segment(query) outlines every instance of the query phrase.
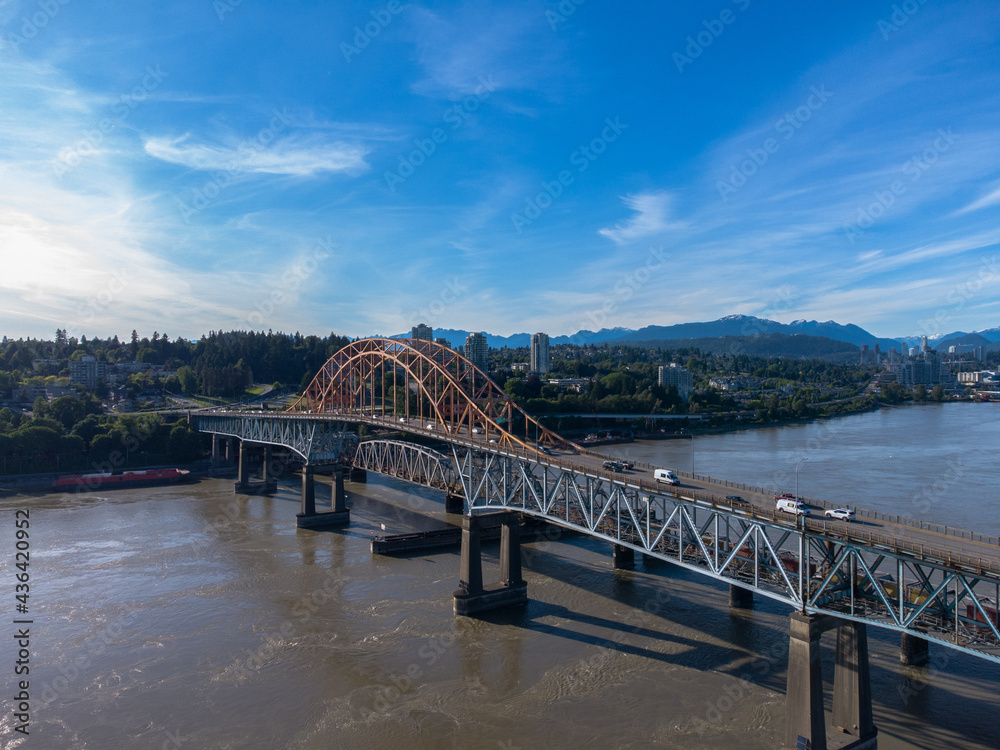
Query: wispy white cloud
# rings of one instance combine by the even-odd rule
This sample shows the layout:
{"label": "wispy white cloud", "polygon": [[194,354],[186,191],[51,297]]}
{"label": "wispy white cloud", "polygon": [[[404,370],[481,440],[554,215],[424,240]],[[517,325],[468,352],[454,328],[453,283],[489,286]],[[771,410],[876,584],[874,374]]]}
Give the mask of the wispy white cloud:
{"label": "wispy white cloud", "polygon": [[188,134],[180,138],[149,138],[144,145],[149,155],[164,161],[203,171],[225,170],[231,172],[308,176],[329,172],[359,173],[369,169],[365,158],[369,150],[364,146],[342,142],[326,142],[319,138],[291,136],[269,144],[262,143],[259,138],[249,140],[233,148],[194,141]]}
{"label": "wispy white cloud", "polygon": [[1000,185],[997,185],[994,189],[971,203],[960,209],[955,213],[958,215],[995,205],[1000,203]]}
{"label": "wispy white cloud", "polygon": [[601,228],[598,233],[620,244],[647,237],[677,226],[668,222],[668,215],[671,202],[671,195],[661,192],[623,196],[622,200],[630,209],[636,212],[636,216],[611,228]]}

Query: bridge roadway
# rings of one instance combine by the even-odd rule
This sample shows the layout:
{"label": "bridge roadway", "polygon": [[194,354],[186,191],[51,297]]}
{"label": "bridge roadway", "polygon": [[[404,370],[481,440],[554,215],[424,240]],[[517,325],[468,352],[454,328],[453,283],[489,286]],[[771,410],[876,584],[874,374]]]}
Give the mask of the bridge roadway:
{"label": "bridge roadway", "polygon": [[[775,497],[779,491],[696,474],[674,469],[681,482],[677,487],[654,480],[654,469],[662,468],[636,461],[633,469],[618,473],[603,468],[604,461],[621,460],[621,456],[605,455],[578,445],[571,448],[543,447],[536,451],[516,451],[502,447],[484,433],[473,434],[464,428],[454,433],[445,430],[437,423],[417,419],[403,420],[395,416],[356,412],[317,414],[293,414],[258,411],[217,412],[213,415],[243,416],[362,423],[375,427],[474,448],[483,452],[524,457],[582,472],[654,493],[675,495],[681,498],[727,508],[734,514],[767,521],[794,529],[800,528],[798,517],[776,509]],[[851,503],[838,503],[802,497],[802,501],[812,512],[804,519],[806,532],[836,541],[851,542],[982,573],[1000,574],[1000,538],[925,522],[879,514]],[[854,520],[844,521],[826,518],[822,514],[826,509],[849,507],[856,512]],[[728,496],[741,496],[750,506],[729,501]]]}

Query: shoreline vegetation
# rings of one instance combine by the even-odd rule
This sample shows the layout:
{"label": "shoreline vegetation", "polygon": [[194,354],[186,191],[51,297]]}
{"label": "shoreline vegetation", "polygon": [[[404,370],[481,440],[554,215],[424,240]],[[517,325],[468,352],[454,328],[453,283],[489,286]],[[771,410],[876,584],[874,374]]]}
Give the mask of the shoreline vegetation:
{"label": "shoreline vegetation", "polygon": [[[266,404],[267,400],[305,390],[322,364],[351,341],[347,337],[237,331],[211,332],[194,342],[158,334],[142,339],[134,330],[130,340],[72,338],[61,328],[53,341],[1,339],[0,344],[0,476],[46,473],[86,473],[187,464],[208,456],[209,436],[192,431],[184,418],[185,410],[202,405]],[[892,404],[953,400],[959,389],[917,386],[911,390],[896,383],[878,383],[880,367],[822,360],[751,356],[740,352],[709,353],[692,346],[670,349],[620,345],[552,345],[548,379],[516,369],[530,357],[528,347],[489,349],[487,370],[508,397],[553,430],[577,442],[589,433],[614,433],[617,439],[717,432],[791,424],[868,411]],[[371,397],[415,410],[418,400],[397,373],[387,372],[371,385]],[[691,374],[693,389],[685,400],[674,385],[660,385],[659,369],[674,364]],[[980,367],[1000,365],[1000,352],[989,352]],[[76,382],[86,370],[92,374],[90,382]]]}

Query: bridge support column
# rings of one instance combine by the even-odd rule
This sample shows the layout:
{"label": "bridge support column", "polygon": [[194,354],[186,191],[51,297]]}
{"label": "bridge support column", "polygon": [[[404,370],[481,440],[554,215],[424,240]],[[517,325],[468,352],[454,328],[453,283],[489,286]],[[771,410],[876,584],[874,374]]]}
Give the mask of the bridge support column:
{"label": "bridge support column", "polygon": [[[839,620],[830,616],[793,613],[790,618],[788,671],[787,675],[785,748],[826,750],[830,747],[840,750],[875,750],[877,746],[877,730],[873,723],[867,639],[867,630],[865,624]],[[822,632],[837,627],[837,643],[832,720],[837,731],[828,737],[825,721],[820,646]]]}
{"label": "bridge support column", "polygon": [[234,491],[237,493],[244,493],[248,486],[248,447],[246,441],[240,441],[239,447],[238,460],[237,480],[234,485]]}
{"label": "bridge support column", "polygon": [[754,595],[752,590],[747,589],[731,584],[729,588],[729,600],[731,608],[744,609],[752,609],[754,602]]}
{"label": "bridge support column", "polygon": [[446,496],[445,508],[446,513],[455,514],[459,514],[464,513],[465,502],[463,497],[449,492]]}
{"label": "bridge support column", "polygon": [[483,584],[480,537],[480,516],[467,516],[463,517],[460,580],[460,588],[454,592],[454,610],[456,614],[470,616],[486,611],[513,605],[522,605],[527,602],[526,585],[521,576],[519,533],[519,518],[515,512],[507,512],[502,520],[501,541],[501,585],[496,588],[485,589]]}
{"label": "bridge support column", "polygon": [[901,637],[901,642],[900,661],[902,665],[911,666],[920,666],[926,664],[929,658],[929,642],[923,638],[907,633],[903,633]]}
{"label": "bridge support column", "polygon": [[[827,750],[822,677],[820,654],[820,643],[825,617],[820,615],[808,615],[793,613],[790,618],[790,635],[787,677],[786,710],[786,728],[784,742],[785,748],[809,748],[813,750]],[[808,741],[808,745],[802,744],[802,738]]]}
{"label": "bridge support column", "polygon": [[306,465],[302,471],[302,506],[301,511],[296,517],[296,525],[300,528],[312,528],[336,526],[345,526],[349,524],[349,511],[344,504],[342,470],[338,470],[340,477],[339,484],[335,477],[331,494],[331,511],[316,512],[314,466]]}
{"label": "bridge support column", "polygon": [[350,482],[363,483],[367,483],[367,473],[365,469],[351,467],[349,478]]}
{"label": "bridge support column", "polygon": [[240,441],[239,451],[238,474],[234,487],[234,492],[238,494],[255,495],[270,494],[277,489],[276,480],[268,478],[268,464],[270,460],[271,446],[265,446],[263,475],[263,481],[255,481],[250,479],[249,460],[249,454],[253,446],[245,441]]}
{"label": "bridge support column", "polygon": [[843,621],[838,625],[832,723],[839,731],[856,739],[847,747],[858,748],[875,748],[877,731],[873,723],[867,635],[867,626],[862,623]]}
{"label": "bridge support column", "polygon": [[212,433],[211,440],[211,464],[213,468],[220,464],[221,456],[221,448],[219,435],[215,433]]}
{"label": "bridge support column", "polygon": [[270,479],[270,465],[272,461],[272,447],[269,445],[265,445],[264,450],[262,473],[262,478],[266,486]]}
{"label": "bridge support column", "polygon": [[634,549],[617,544],[613,544],[613,569],[617,569],[630,570],[634,569]]}

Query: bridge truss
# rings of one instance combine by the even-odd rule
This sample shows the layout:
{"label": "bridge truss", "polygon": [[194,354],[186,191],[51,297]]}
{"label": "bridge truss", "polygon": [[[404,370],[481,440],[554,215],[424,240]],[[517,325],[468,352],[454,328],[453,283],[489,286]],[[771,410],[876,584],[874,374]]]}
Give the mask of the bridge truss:
{"label": "bridge truss", "polygon": [[285,416],[272,418],[237,412],[224,413],[206,413],[192,414],[190,420],[195,430],[237,438],[245,442],[287,447],[302,457],[307,464],[332,463],[349,460],[358,442],[358,437],[353,427],[345,423],[325,420],[289,418]]}
{"label": "bridge truss", "polygon": [[289,411],[373,418],[400,424],[419,423],[426,428],[456,434],[482,434],[484,439],[505,446],[534,450],[532,443],[571,448],[569,443],[537,422],[513,402],[500,387],[470,361],[447,346],[424,340],[373,338],[359,340],[343,348],[327,361]]}
{"label": "bridge truss", "polygon": [[644,553],[732,585],[748,589],[808,613],[828,614],[910,634],[1000,662],[1000,629],[996,603],[1000,596],[1000,566],[923,549],[917,555],[894,544],[835,528],[821,531],[761,510],[735,508],[723,498],[696,491],[674,491],[663,487],[604,476],[558,460],[500,450],[491,451],[452,444],[452,457],[405,442],[376,440],[363,443],[355,459],[355,465],[436,489],[457,490],[465,497],[466,513],[513,510]]}

